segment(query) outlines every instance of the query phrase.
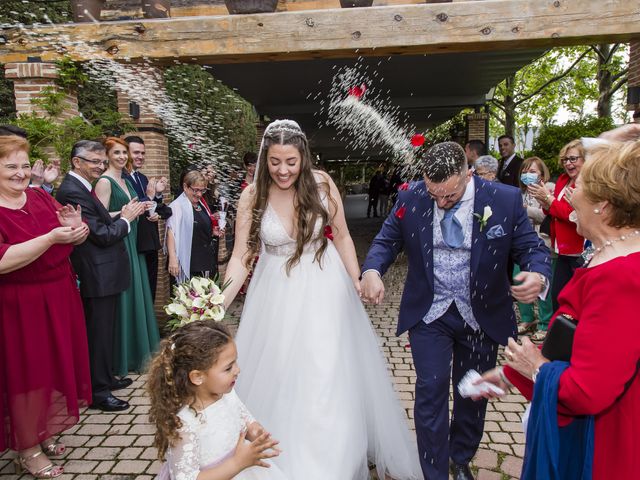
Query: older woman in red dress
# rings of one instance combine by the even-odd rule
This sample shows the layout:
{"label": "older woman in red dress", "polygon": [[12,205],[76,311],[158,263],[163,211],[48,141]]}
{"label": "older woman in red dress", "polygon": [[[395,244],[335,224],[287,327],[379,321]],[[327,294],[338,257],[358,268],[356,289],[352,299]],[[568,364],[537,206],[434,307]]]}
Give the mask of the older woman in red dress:
{"label": "older woman in red dress", "polygon": [[17,451],[16,466],[18,471],[25,469],[37,478],[53,478],[63,474],[63,468],[52,464],[48,457],[62,455],[65,446],[55,441],[54,436],[76,424],[79,418],[79,408],[90,403],[91,394],[88,351],[83,311],[75,275],[68,260],[74,244],[82,243],[89,234],[88,227],[81,222],[80,212],[70,207],[62,207],[40,188],[29,188],[31,172],[28,155],[29,143],[20,136],[0,136],[0,414],[0,452],[9,448]]}
{"label": "older woman in red dress", "polygon": [[[563,427],[576,418],[587,415],[595,418],[592,480],[625,479],[638,478],[640,470],[640,388],[640,323],[637,318],[640,307],[640,182],[640,124],[626,126],[605,134],[610,144],[597,146],[587,151],[587,158],[574,189],[567,191],[576,213],[577,232],[593,242],[594,252],[586,268],[579,268],[559,296],[559,307],[556,313],[568,315],[577,320],[570,362],[559,378],[557,398],[558,424]],[[483,378],[505,389],[512,384],[528,398],[533,397],[533,387],[539,372],[549,360],[525,337],[519,345],[511,338],[505,351],[508,366],[485,373]],[[544,419],[529,417],[529,426]]]}

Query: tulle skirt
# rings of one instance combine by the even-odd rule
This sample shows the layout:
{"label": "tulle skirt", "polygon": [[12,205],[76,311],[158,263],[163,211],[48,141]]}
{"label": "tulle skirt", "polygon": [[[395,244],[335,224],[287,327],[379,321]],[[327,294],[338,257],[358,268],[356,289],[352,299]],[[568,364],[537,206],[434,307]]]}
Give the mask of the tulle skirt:
{"label": "tulle skirt", "polygon": [[385,473],[398,480],[422,478],[413,434],[409,430],[406,416],[396,396],[373,328],[335,247],[330,243],[320,266],[313,259],[313,253],[305,253],[287,277],[285,269],[287,257],[262,252],[249,288],[237,336],[241,372],[236,390],[256,419],[280,441],[281,455],[273,460],[288,478],[298,480],[357,480],[369,478],[368,463],[375,463],[381,479]]}

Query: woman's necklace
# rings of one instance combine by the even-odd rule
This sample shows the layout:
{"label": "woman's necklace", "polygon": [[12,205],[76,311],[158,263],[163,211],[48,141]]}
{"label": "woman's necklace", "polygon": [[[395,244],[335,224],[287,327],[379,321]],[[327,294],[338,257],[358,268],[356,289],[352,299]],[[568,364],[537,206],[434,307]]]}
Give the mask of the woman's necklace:
{"label": "woman's necklace", "polygon": [[591,246],[584,251],[582,256],[587,264],[595,257],[602,252],[605,248],[610,246],[617,242],[626,240],[630,238],[635,237],[640,235],[640,230],[635,230],[628,234],[619,236],[619,237],[609,240],[605,241],[603,245],[599,247]]}
{"label": "woman's necklace", "polygon": [[202,209],[201,205],[198,202],[197,204],[193,204],[193,207],[196,212],[200,212]]}

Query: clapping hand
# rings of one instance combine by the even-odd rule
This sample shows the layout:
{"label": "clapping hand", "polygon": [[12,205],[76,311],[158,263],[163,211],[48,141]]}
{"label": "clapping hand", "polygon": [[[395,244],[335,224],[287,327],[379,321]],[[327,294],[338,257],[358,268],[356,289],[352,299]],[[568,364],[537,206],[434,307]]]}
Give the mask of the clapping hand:
{"label": "clapping hand", "polygon": [[73,227],[63,226],[55,228],[47,234],[50,240],[51,244],[78,244],[83,242],[89,234],[89,227],[85,224],[79,227]]}
{"label": "clapping hand", "polygon": [[39,159],[34,162],[31,168],[31,184],[40,187],[44,182],[44,165],[43,160]]}
{"label": "clapping hand", "polygon": [[58,177],[60,173],[59,161],[54,161],[48,165],[44,170],[44,184],[52,184]]}
{"label": "clapping hand", "polygon": [[140,202],[136,197],[128,203],[123,206],[120,215],[127,220],[131,222],[141,215],[146,211],[146,207],[144,202]]}
{"label": "clapping hand", "polygon": [[531,184],[526,187],[528,191],[540,204],[548,206],[550,205],[549,193],[545,186],[540,184],[534,183],[536,184]]}
{"label": "clapping hand", "polygon": [[156,193],[156,195],[163,193],[166,189],[168,184],[168,181],[166,177],[163,176],[158,179],[157,179],[155,187]]}
{"label": "clapping hand", "polygon": [[57,212],[57,217],[59,222],[61,226],[68,227],[77,228],[82,226],[81,208],[79,204],[75,210],[72,205],[67,205],[60,208]]}
{"label": "clapping hand", "polygon": [[233,458],[237,461],[239,470],[243,470],[252,466],[271,467],[268,463],[263,460],[277,456],[282,452],[275,447],[279,442],[271,437],[268,432],[264,432],[252,441],[248,443],[246,440],[247,431],[245,430],[240,434]]}

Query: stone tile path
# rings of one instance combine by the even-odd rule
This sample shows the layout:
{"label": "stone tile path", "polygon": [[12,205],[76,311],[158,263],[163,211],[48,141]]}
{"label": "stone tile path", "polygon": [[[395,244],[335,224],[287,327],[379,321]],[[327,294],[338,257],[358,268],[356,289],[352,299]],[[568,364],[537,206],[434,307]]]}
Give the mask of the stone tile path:
{"label": "stone tile path", "polygon": [[[131,376],[134,382],[130,389],[119,391],[118,396],[128,400],[132,406],[131,410],[118,414],[107,414],[93,410],[83,410],[79,424],[66,431],[61,439],[69,447],[60,463],[64,464],[65,474],[59,479],[90,480],[143,480],[152,479],[159,469],[155,450],[152,446],[154,430],[148,422],[149,401],[144,388],[145,376]],[[524,437],[520,418],[525,409],[526,401],[521,395],[512,394],[489,404],[481,446],[473,462],[473,468],[479,480],[506,480],[519,477],[524,449]],[[407,266],[405,259],[401,256],[385,276],[387,295],[383,306],[366,306],[372,322],[381,340],[381,347],[386,357],[395,388],[406,411],[409,424],[413,427],[413,408],[415,373],[406,336],[395,338],[395,324]],[[366,252],[370,241],[379,228],[382,220],[357,218],[366,206],[362,198],[349,199],[347,206],[350,227],[361,261]],[[28,475],[15,475],[11,459],[14,453],[6,452],[0,456],[0,479],[33,478]],[[242,305],[236,301],[227,320],[232,328],[236,328]]]}

